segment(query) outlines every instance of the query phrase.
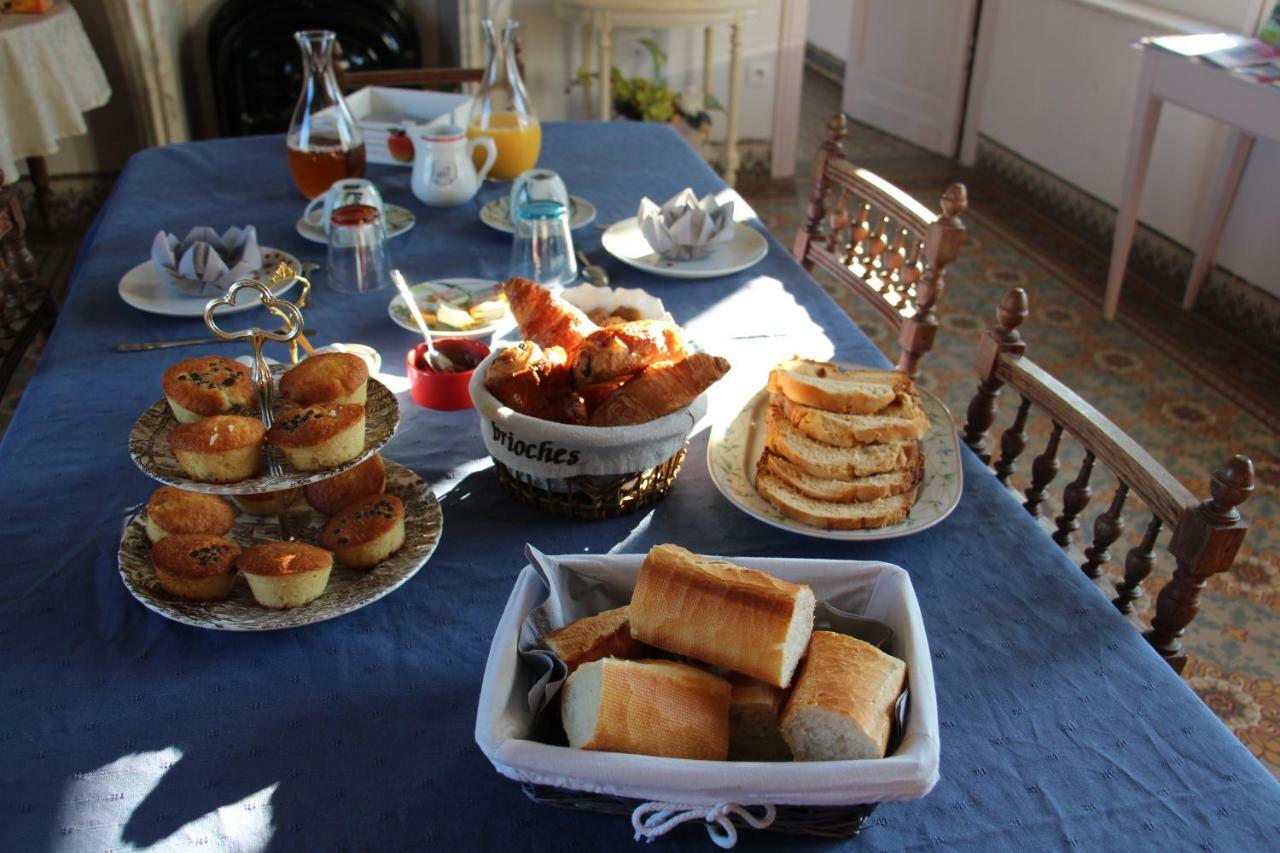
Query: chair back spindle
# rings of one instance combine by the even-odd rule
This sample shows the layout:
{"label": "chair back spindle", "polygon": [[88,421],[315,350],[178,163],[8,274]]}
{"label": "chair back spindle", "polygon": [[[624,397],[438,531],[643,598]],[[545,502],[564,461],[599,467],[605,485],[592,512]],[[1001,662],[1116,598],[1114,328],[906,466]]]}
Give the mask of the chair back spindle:
{"label": "chair back spindle", "polygon": [[1026,500],[1022,506],[1034,517],[1040,517],[1040,506],[1045,501],[1047,487],[1061,470],[1058,455],[1060,441],[1064,428],[1062,424],[1055,421],[1045,449],[1042,454],[1036,457],[1032,465],[1032,483],[1025,491]]}
{"label": "chair back spindle", "polygon": [[1056,529],[1052,539],[1065,549],[1070,545],[1072,536],[1079,527],[1078,516],[1086,507],[1092,496],[1089,483],[1096,457],[1091,451],[1087,451],[1077,477],[1065,487],[1063,499],[1063,512],[1055,519]]}
{"label": "chair back spindle", "polygon": [[914,376],[924,355],[932,348],[938,325],[936,308],[946,288],[945,270],[957,259],[966,231],[960,217],[967,207],[967,191],[962,184],[952,184],[941,197],[941,214],[932,212],[890,182],[873,173],[857,167],[844,158],[843,142],[847,134],[847,121],[841,113],[830,120],[827,135],[814,160],[814,183],[803,226],[795,237],[794,255],[809,272],[821,267],[868,304],[895,330],[900,351],[897,368]]}
{"label": "chair back spindle", "polygon": [[1141,585],[1151,573],[1155,565],[1154,546],[1163,526],[1162,520],[1157,516],[1153,516],[1139,544],[1133,547],[1126,556],[1123,579],[1115,584],[1118,595],[1112,602],[1121,613],[1128,615],[1134,611],[1133,602],[1143,595]]}
{"label": "chair back spindle", "polygon": [[1101,577],[1101,567],[1111,560],[1109,548],[1119,538],[1125,527],[1125,520],[1121,514],[1129,492],[1129,486],[1123,482],[1119,482],[1109,507],[1095,519],[1093,530],[1093,544],[1084,550],[1086,561],[1081,565],[1081,569],[1089,578],[1096,579]]}

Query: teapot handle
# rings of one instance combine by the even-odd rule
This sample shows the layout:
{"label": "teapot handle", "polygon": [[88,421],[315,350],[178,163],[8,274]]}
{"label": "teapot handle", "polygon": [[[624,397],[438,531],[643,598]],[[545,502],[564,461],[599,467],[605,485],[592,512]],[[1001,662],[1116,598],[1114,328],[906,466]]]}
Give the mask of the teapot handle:
{"label": "teapot handle", "polygon": [[493,139],[487,136],[477,136],[470,140],[467,150],[467,156],[471,157],[476,145],[486,148],[487,154],[483,167],[478,170],[477,181],[483,181],[496,161],[497,153],[497,146]]}

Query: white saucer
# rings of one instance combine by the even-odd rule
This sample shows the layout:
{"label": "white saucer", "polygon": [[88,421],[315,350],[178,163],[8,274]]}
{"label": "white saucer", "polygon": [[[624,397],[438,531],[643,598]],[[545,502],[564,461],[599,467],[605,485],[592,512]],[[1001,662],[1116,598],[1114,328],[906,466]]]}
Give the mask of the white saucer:
{"label": "white saucer", "polygon": [[[472,295],[488,295],[497,290],[499,282],[485,279],[469,278],[449,278],[418,283],[411,286],[410,290],[419,301],[419,306],[429,310],[430,306],[425,304],[421,297],[436,293],[452,294],[454,298],[445,301],[458,307],[470,304]],[[470,339],[484,338],[510,327],[514,324],[509,311],[500,320],[463,330],[458,330],[443,324],[428,324],[433,336]],[[402,297],[398,293],[388,304],[388,314],[397,325],[416,334],[421,335]]]}
{"label": "white saucer", "polygon": [[[509,197],[504,195],[485,204],[480,211],[481,221],[490,227],[508,234],[514,233],[514,228],[510,220],[509,209]],[[570,229],[575,230],[589,224],[595,220],[597,213],[595,205],[579,196],[570,195]]]}
{"label": "white saucer", "polygon": [[[411,210],[397,205],[387,204],[384,208],[388,240],[406,233],[413,228],[416,223],[416,216]],[[295,224],[295,228],[298,234],[309,241],[327,245],[328,238],[322,227],[308,222],[303,218],[299,218]]]}
{"label": "white saucer", "polygon": [[[154,314],[183,317],[202,317],[206,306],[212,297],[204,296],[190,296],[182,293],[162,278],[151,260],[146,260],[128,271],[118,284],[118,292],[122,301],[139,310]],[[281,261],[287,262],[296,270],[301,270],[301,262],[294,256],[284,251],[263,246],[261,250],[264,262],[262,267],[254,276],[265,282]],[[261,306],[256,297],[239,304],[219,309],[219,315],[241,312]],[[296,277],[272,287],[272,294],[278,297],[289,291],[297,282]]]}
{"label": "white saucer", "polygon": [[705,258],[688,261],[669,261],[661,259],[652,249],[643,236],[636,217],[630,217],[609,227],[602,235],[602,247],[613,256],[627,265],[658,275],[684,279],[701,279],[725,276],[751,267],[768,254],[768,243],[764,236],[747,224],[740,222],[736,224],[733,239],[728,245],[717,247]]}

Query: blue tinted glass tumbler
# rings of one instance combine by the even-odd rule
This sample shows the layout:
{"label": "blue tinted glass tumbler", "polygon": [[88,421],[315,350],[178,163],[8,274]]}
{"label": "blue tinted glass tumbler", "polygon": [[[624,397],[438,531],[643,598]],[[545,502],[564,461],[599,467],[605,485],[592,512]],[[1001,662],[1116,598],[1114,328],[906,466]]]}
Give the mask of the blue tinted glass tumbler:
{"label": "blue tinted glass tumbler", "polygon": [[327,283],[332,290],[348,293],[360,293],[378,290],[390,284],[389,274],[391,267],[387,251],[387,240],[381,214],[375,207],[359,204],[335,208],[330,219]]}
{"label": "blue tinted glass tumbler", "polygon": [[530,279],[554,291],[577,278],[577,267],[569,225],[567,205],[548,199],[523,202],[516,212],[510,274]]}

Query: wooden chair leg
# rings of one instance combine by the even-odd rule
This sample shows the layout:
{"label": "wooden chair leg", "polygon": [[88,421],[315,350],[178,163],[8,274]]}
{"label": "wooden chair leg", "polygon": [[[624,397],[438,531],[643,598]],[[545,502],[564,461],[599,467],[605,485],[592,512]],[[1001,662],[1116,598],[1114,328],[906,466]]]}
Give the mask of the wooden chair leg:
{"label": "wooden chair leg", "polygon": [[1176,568],[1169,584],[1158,595],[1152,628],[1143,635],[1177,672],[1181,672],[1187,660],[1179,638],[1198,613],[1200,594],[1209,577],[1230,568],[1248,528],[1236,508],[1246,500],[1254,489],[1254,467],[1248,456],[1236,455],[1212,477],[1211,498],[1187,510],[1175,528],[1169,548],[1176,561]]}
{"label": "wooden chair leg", "polygon": [[27,162],[29,171],[35,187],[35,195],[37,206],[46,229],[50,234],[54,233],[52,213],[53,209],[53,197],[46,160],[42,157],[28,157]]}

